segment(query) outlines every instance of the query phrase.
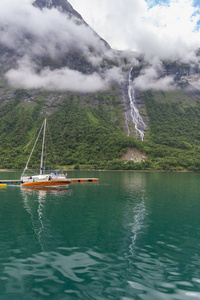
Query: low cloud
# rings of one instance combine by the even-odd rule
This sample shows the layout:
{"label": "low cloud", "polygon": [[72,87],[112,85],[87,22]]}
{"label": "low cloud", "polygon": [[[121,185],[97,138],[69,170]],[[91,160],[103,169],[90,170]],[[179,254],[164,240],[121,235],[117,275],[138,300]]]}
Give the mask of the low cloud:
{"label": "low cloud", "polygon": [[178,87],[177,86],[174,82],[174,78],[171,76],[166,76],[161,62],[157,60],[150,66],[142,69],[141,73],[140,74],[134,81],[134,87],[141,90],[151,90],[149,89],[158,90],[170,90],[175,89]]}
{"label": "low cloud", "polygon": [[[18,56],[18,66],[5,73],[9,83],[17,87],[30,88],[41,88],[53,90],[67,90],[89,92],[108,88],[109,84],[114,81],[120,82],[124,80],[119,68],[113,68],[100,74],[94,73],[89,75],[85,75],[79,72],[65,67],[53,70],[49,68],[42,69],[32,63],[36,57],[50,57],[54,59],[60,58],[64,59],[67,53],[81,53],[94,66],[99,66],[105,56],[111,61],[113,53],[107,49],[104,43],[89,27],[84,24],[77,23],[76,18],[70,18],[65,14],[54,8],[40,10],[32,5],[33,0],[9,0],[0,2],[0,44],[14,51]],[[127,54],[127,59],[129,63],[124,65],[135,66],[139,64],[138,56],[133,57],[132,51],[142,54],[149,66],[143,69],[140,74],[134,81],[134,86],[142,90],[153,89],[172,89],[176,88],[173,77],[165,75],[161,60],[171,60],[199,65],[199,59],[196,54],[199,45],[200,35],[198,28],[198,23],[200,12],[193,4],[193,0],[170,0],[166,3],[151,5],[152,1],[138,0],[131,1],[127,0],[87,0],[83,1],[75,0],[68,1],[73,5],[77,3],[77,9],[91,26],[116,49],[131,49]],[[123,64],[119,57],[119,66]]]}
{"label": "low cloud", "polygon": [[[115,68],[101,74],[94,73],[90,75],[85,75],[80,72],[65,67],[53,70],[49,68],[43,68],[34,64],[36,58],[50,57],[55,60],[60,58],[64,60],[69,52],[72,57],[78,55],[85,58],[94,66],[100,65],[105,54],[109,58],[111,54],[103,41],[96,35],[92,29],[83,22],[77,21],[76,17],[70,16],[55,8],[50,9],[46,8],[41,10],[33,6],[31,0],[8,0],[6,1],[0,1],[0,44],[17,54],[17,60],[18,67],[10,69],[6,74],[6,78],[11,85],[28,89],[37,88],[41,88],[49,90],[67,90],[85,92],[93,92],[99,90],[106,89],[112,81],[120,80],[119,70]],[[1,62],[5,61],[2,55]]]}
{"label": "low cloud", "polygon": [[10,49],[14,49],[21,57],[25,54],[31,56],[35,55],[40,56],[47,55],[53,58],[59,57],[70,51],[81,51],[83,55],[89,56],[92,48],[101,53],[104,51],[105,46],[89,27],[84,24],[78,25],[75,18],[70,18],[65,14],[54,8],[40,10],[24,0],[8,0],[8,2],[0,1],[0,43],[9,48]]}
{"label": "low cloud", "polygon": [[34,66],[27,57],[26,59],[21,60],[18,68],[9,70],[6,74],[6,77],[9,83],[13,86],[22,88],[27,89],[42,89],[56,91],[67,91],[67,90],[79,92],[93,92],[97,91],[104,90],[109,87],[112,82],[118,82],[124,80],[120,70],[118,68],[114,68],[107,71],[101,75],[94,73],[90,75],[85,75],[77,71],[70,69],[66,67],[60,69],[50,70],[50,68],[45,68],[39,71],[37,70],[37,66]]}
{"label": "low cloud", "polygon": [[182,81],[183,83],[187,83],[189,84],[188,89],[189,90],[200,90],[200,78],[199,74],[193,74],[189,76],[184,76],[182,77]]}

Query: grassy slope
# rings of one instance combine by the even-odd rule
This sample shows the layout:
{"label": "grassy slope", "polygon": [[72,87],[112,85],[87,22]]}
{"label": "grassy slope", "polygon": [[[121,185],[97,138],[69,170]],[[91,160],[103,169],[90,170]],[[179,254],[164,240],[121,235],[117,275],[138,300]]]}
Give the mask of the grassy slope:
{"label": "grassy slope", "polygon": [[150,118],[149,123],[149,131],[147,140],[155,146],[154,150],[150,149],[148,152],[151,157],[151,167],[156,169],[173,170],[181,170],[185,169],[192,170],[200,170],[200,134],[199,130],[200,126],[200,103],[195,95],[185,93],[182,91],[178,91],[174,92],[166,92],[158,93],[146,92],[144,96],[148,114]]}
{"label": "grassy slope", "polygon": [[[0,168],[24,168],[34,142],[35,132],[40,126],[45,116],[47,116],[57,164],[66,168],[72,165],[76,168],[80,166],[84,168],[126,169],[172,170],[200,170],[200,107],[198,97],[178,91],[174,92],[148,92],[144,93],[144,99],[149,120],[146,136],[144,143],[136,141],[130,137],[126,137],[124,130],[124,121],[123,117],[124,109],[119,90],[114,86],[110,91],[103,93],[89,94],[63,93],[54,93],[18,90],[7,91],[13,95],[9,100],[1,96],[0,105],[0,149],[1,153]],[[134,147],[147,153],[149,159],[144,163],[123,162],[118,159],[129,147]],[[38,166],[40,149],[37,148],[32,163],[33,168]]]}
{"label": "grassy slope", "polygon": [[[34,141],[36,129],[39,129],[45,116],[47,116],[49,127],[58,165],[65,167],[80,164],[88,168],[93,168],[108,167],[108,163],[118,159],[122,154],[131,145],[141,144],[125,136],[123,128],[123,108],[117,87],[113,87],[109,92],[105,93],[89,94],[83,94],[67,93],[29,92],[22,90],[13,91],[13,98],[8,101],[1,99],[0,114],[0,149],[1,153],[0,168],[23,168],[31,151]],[[32,163],[32,167],[37,167],[39,162],[39,155],[40,149],[37,148]]]}

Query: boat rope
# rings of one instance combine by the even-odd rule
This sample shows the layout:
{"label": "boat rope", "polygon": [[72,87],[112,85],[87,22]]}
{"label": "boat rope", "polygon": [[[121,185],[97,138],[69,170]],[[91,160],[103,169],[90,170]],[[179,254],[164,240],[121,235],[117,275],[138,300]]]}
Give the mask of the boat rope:
{"label": "boat rope", "polygon": [[41,127],[38,135],[36,139],[35,143],[33,147],[30,155],[24,170],[22,174],[22,176],[23,176],[28,167],[28,165],[34,150],[40,135],[43,127],[45,123],[45,121],[44,121]]}

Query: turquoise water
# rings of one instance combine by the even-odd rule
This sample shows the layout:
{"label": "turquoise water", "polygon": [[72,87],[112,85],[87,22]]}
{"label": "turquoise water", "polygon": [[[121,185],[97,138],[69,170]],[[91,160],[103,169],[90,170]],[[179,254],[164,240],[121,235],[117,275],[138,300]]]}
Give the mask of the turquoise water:
{"label": "turquoise water", "polygon": [[[200,299],[200,174],[190,173],[145,173],[123,172],[68,172],[69,177],[100,177],[99,183],[75,184],[63,189],[34,191],[21,189],[20,186],[9,186],[5,189],[0,189],[0,299],[68,299],[96,299],[120,299],[124,300],[135,299]],[[0,173],[0,179],[10,179],[19,178],[20,173]]]}

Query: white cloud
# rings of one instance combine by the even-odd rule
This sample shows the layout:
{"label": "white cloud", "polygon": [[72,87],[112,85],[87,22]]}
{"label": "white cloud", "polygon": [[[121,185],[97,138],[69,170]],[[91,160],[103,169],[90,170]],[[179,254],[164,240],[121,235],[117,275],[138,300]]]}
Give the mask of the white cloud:
{"label": "white cloud", "polygon": [[[200,17],[200,10],[193,5],[193,0],[169,0],[167,4],[149,6],[145,0],[69,0],[74,7],[98,33],[116,49],[127,49],[134,50],[145,55],[145,59],[150,63],[150,67],[144,70],[136,80],[134,84],[139,88],[174,88],[172,77],[162,76],[162,68],[160,63],[155,64],[152,60],[157,58],[158,62],[162,60],[178,60],[182,62],[188,62],[199,63],[195,52],[199,48],[200,34],[197,28],[197,23]],[[20,85],[29,88],[42,88],[67,90],[68,89],[83,91],[105,89],[112,80],[122,81],[122,75],[116,67],[99,76],[98,74],[85,75],[67,68],[52,71],[48,68],[38,71],[36,67],[30,64],[31,58],[35,56],[43,56],[47,54],[53,58],[62,57],[69,51],[75,51],[80,50],[83,56],[87,56],[88,60],[94,65],[100,64],[104,53],[110,58],[103,42],[85,25],[78,26],[74,19],[69,19],[66,15],[55,9],[46,9],[40,10],[32,6],[33,0],[9,0],[0,2],[0,42],[8,47],[17,51],[20,57],[29,56],[29,64],[25,63],[23,59],[19,61],[19,67],[6,73],[10,83]],[[90,50],[96,48],[96,53]],[[128,59],[134,61],[128,54]],[[24,33],[27,38],[24,40]]]}
{"label": "white cloud", "polygon": [[130,49],[144,53],[148,59],[155,55],[163,59],[179,59],[186,62],[196,59],[195,52],[199,46],[200,34],[197,30],[197,23],[200,18],[200,13],[199,8],[193,5],[194,0],[169,0],[167,5],[161,1],[159,5],[149,6],[145,0],[86,0],[82,2],[78,0],[70,0],[71,4],[77,9],[91,26],[116,49]]}
{"label": "white cloud", "polygon": [[183,84],[185,82],[189,83],[188,89],[191,90],[191,89],[200,90],[200,78],[199,74],[193,74],[189,76],[183,76],[182,79]]}
{"label": "white cloud", "polygon": [[37,71],[37,66],[34,66],[32,62],[26,57],[21,60],[17,69],[11,69],[6,73],[6,77],[9,83],[13,86],[28,89],[42,89],[56,91],[56,90],[65,91],[69,90],[79,92],[93,92],[101,90],[105,90],[111,82],[115,81],[119,81],[124,80],[118,68],[114,68],[107,71],[101,77],[99,74],[95,73],[89,75],[85,75],[77,71],[70,69],[66,67],[60,69],[50,70],[50,68],[45,68],[40,71]]}
{"label": "white cloud", "polygon": [[[31,5],[29,0],[8,0],[8,2],[0,1],[0,42],[6,46],[17,51],[19,55],[27,54],[42,55],[47,54],[54,58],[62,55],[69,51],[74,50],[74,51],[81,50],[84,55],[89,55],[92,47],[101,53],[105,50],[104,46],[90,28],[83,24],[80,27],[73,18],[69,19],[66,14],[62,13],[56,9],[45,9],[41,10]],[[26,35],[26,40],[24,40],[24,35]]]}
{"label": "white cloud", "polygon": [[152,63],[152,65],[143,69],[138,77],[134,79],[134,87],[140,90],[148,90],[152,89],[157,90],[167,90],[176,89],[177,87],[174,82],[174,78],[171,76],[167,76],[164,74],[164,70],[162,64],[159,60],[155,59]]}
{"label": "white cloud", "polygon": [[[65,14],[54,8],[41,10],[33,6],[31,0],[9,0],[5,1],[0,1],[0,43],[12,50],[18,54],[18,68],[9,70],[6,75],[9,83],[15,86],[29,89],[34,88],[43,88],[51,90],[67,90],[88,92],[105,89],[114,77],[114,69],[100,76],[95,73],[91,75],[84,75],[79,72],[65,68],[50,70],[50,68],[41,69],[41,66],[34,66],[35,57],[43,57],[49,56],[54,59],[60,58],[65,59],[67,53],[73,55],[76,53],[82,57],[87,57],[88,61],[95,65],[100,64],[103,56],[108,50],[100,39],[86,24],[78,22],[75,18],[70,18]],[[0,61],[3,62],[3,56]],[[109,75],[113,72],[112,76]]]}

